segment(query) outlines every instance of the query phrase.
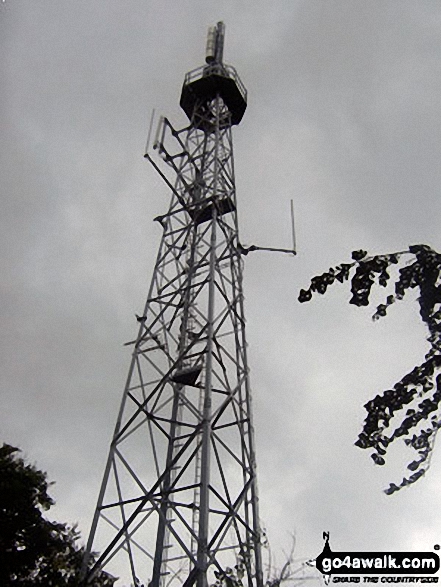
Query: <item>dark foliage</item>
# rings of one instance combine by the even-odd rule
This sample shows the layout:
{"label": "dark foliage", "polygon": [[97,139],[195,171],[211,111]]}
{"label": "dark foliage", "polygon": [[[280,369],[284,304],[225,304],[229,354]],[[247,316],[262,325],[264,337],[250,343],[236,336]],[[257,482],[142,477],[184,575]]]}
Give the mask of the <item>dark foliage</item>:
{"label": "dark foliage", "polygon": [[[350,281],[352,298],[348,302],[357,306],[368,306],[373,285],[387,286],[391,277],[389,271],[392,265],[399,266],[398,275],[394,285],[394,294],[387,296],[384,303],[378,305],[373,316],[374,320],[384,317],[392,304],[403,299],[407,291],[417,289],[419,293],[418,301],[420,317],[428,328],[430,348],[423,362],[406,375],[390,389],[377,396],[364,406],[368,413],[362,430],[355,444],[362,449],[373,449],[372,458],[377,465],[384,465],[388,447],[395,439],[400,438],[417,452],[418,458],[407,465],[411,474],[398,485],[392,484],[384,491],[390,494],[417,481],[428,469],[436,435],[441,425],[440,405],[441,397],[441,339],[441,255],[426,245],[413,245],[406,251],[368,257],[366,251],[361,250],[352,252],[353,263],[342,264],[312,279],[308,290],[300,290],[299,302],[309,301],[315,293],[324,294],[329,286],[336,282]],[[400,424],[395,424],[397,415]]]}
{"label": "dark foliage", "polygon": [[[18,455],[20,449],[4,444],[0,449],[0,586],[5,587],[13,586],[28,587],[40,586],[51,587],[78,587],[83,554],[83,549],[78,548],[75,543],[79,535],[74,527],[49,521],[43,515],[54,503],[48,492],[48,484],[45,473],[26,463]],[[93,587],[111,587],[115,580],[106,573],[101,573],[93,583]]]}

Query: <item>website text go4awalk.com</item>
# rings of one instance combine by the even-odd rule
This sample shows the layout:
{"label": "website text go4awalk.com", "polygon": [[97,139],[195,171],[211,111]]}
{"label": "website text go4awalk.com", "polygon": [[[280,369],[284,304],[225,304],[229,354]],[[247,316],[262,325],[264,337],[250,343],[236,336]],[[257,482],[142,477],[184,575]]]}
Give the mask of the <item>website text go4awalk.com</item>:
{"label": "website text go4awalk.com", "polygon": [[[331,550],[329,543],[329,534],[325,533],[326,542],[323,551],[315,560],[315,565],[328,581],[335,583],[439,583],[440,558],[437,552],[335,552]],[[439,546],[435,545],[434,549],[439,551]]]}

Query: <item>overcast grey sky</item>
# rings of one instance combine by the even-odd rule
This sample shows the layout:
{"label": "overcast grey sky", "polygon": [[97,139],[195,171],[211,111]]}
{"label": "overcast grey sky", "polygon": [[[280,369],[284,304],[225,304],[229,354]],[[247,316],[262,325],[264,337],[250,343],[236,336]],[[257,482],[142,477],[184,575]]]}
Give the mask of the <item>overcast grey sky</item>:
{"label": "overcast grey sky", "polygon": [[132,339],[138,327],[134,316],[144,305],[161,231],[151,220],[167,208],[169,195],[142,157],[152,107],[169,117],[177,128],[187,122],[178,105],[184,73],[203,63],[206,28],[222,19],[226,25],[225,61],[235,66],[248,90],[248,110],[233,134],[242,243],[285,247],[290,246],[289,199],[295,200],[298,257],[255,253],[245,258],[245,287],[249,350],[255,414],[261,516],[279,560],[295,532],[298,557],[314,557],[322,548],[322,531],[328,530],[335,550],[431,550],[441,539],[441,446],[437,447],[428,476],[409,489],[387,498],[381,491],[391,481],[401,481],[407,456],[397,449],[395,461],[377,469],[367,454],[353,445],[365,416],[362,404],[396,381],[423,358],[427,346],[415,303],[404,303],[391,309],[388,319],[372,324],[369,311],[348,306],[349,287],[338,286],[326,296],[303,306],[296,301],[299,289],[308,285],[310,277],[350,257],[351,250],[362,248],[374,253],[401,250],[410,244],[427,243],[440,250],[441,198],[441,6],[437,0],[74,0],[5,0],[0,5],[1,242],[0,279],[1,440],[18,446],[54,480],[55,514],[61,521],[79,522],[83,537],[87,536],[131,353],[122,343]]}

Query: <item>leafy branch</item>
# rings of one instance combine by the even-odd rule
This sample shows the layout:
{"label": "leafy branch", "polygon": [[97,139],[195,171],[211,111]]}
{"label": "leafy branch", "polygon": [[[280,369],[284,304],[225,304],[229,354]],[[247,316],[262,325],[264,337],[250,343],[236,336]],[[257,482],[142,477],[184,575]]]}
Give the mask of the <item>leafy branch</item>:
{"label": "leafy branch", "polygon": [[[395,264],[399,269],[394,285],[394,294],[388,295],[383,303],[378,305],[373,316],[374,321],[386,316],[390,306],[403,299],[408,291],[417,289],[419,293],[418,301],[420,317],[428,328],[430,348],[423,362],[406,375],[390,389],[375,397],[364,406],[367,411],[363,429],[355,443],[360,448],[373,450],[371,457],[377,465],[384,465],[388,447],[399,437],[417,452],[418,458],[406,465],[411,473],[398,486],[392,482],[384,492],[388,495],[417,481],[428,470],[437,432],[441,426],[441,374],[437,374],[441,366],[441,255],[426,245],[412,245],[405,251],[368,257],[367,251],[359,250],[352,253],[353,262],[339,265],[318,276],[312,278],[308,290],[299,290],[299,302],[311,301],[313,295],[326,293],[328,287],[336,282],[350,281],[352,296],[348,303],[358,306],[369,306],[372,287],[376,284],[385,288],[391,279],[390,270]],[[396,416],[401,419],[398,425],[390,421]]]}

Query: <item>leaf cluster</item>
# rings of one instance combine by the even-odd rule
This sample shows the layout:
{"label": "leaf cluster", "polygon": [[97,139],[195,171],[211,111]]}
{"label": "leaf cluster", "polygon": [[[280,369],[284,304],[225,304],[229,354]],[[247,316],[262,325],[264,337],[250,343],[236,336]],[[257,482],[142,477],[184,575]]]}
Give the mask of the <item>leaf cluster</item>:
{"label": "leaf cluster", "polygon": [[237,558],[237,564],[232,568],[228,567],[224,570],[214,571],[216,581],[211,587],[243,587],[242,579],[246,572],[248,558],[246,554],[239,554]]}
{"label": "leaf cluster", "polygon": [[[384,465],[388,447],[395,439],[400,438],[417,452],[418,457],[406,466],[412,474],[404,478],[399,485],[391,484],[384,492],[390,494],[417,481],[428,469],[436,435],[441,425],[441,377],[438,373],[441,367],[441,255],[426,245],[412,245],[408,250],[384,255],[368,256],[366,251],[360,250],[352,252],[353,262],[339,265],[318,276],[312,278],[308,290],[301,290],[298,298],[300,302],[310,301],[315,293],[324,294],[335,281],[341,282],[350,281],[351,295],[350,303],[359,306],[368,306],[373,286],[387,287],[391,277],[389,272],[393,264],[400,267],[394,285],[394,293],[386,297],[384,303],[378,305],[373,316],[373,321],[385,316],[391,305],[403,299],[408,291],[416,289],[418,293],[419,314],[428,329],[430,347],[423,362],[406,375],[390,389],[377,396],[364,406],[368,413],[362,430],[355,444],[362,449],[375,449],[371,456],[377,465]],[[395,424],[397,415],[399,423]]]}

